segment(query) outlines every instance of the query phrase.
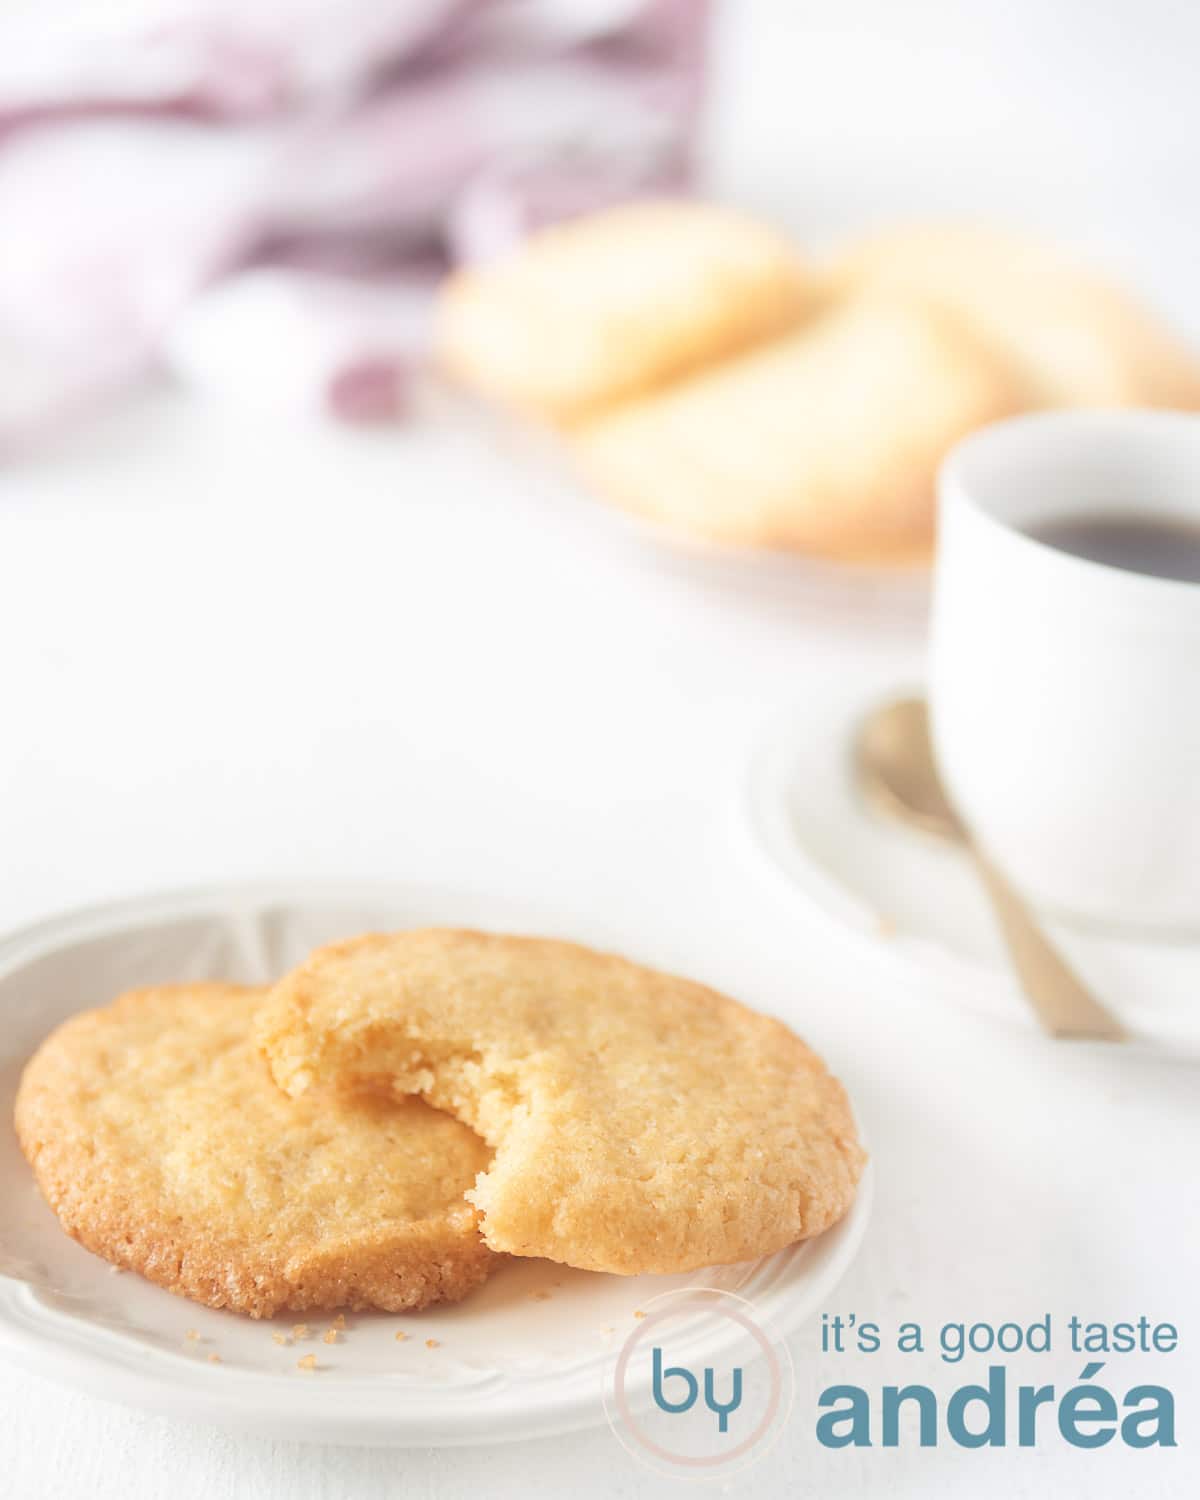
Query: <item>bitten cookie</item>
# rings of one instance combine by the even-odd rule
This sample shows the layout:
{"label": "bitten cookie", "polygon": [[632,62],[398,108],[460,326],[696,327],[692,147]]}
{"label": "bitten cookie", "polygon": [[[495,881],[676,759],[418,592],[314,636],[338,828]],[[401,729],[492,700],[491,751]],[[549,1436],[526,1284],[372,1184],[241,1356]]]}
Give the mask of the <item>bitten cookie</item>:
{"label": "bitten cookie", "polygon": [[495,1159],[468,1196],[482,1210],[482,1233],[494,1249],[615,1273],[678,1272],[765,1255],[829,1228],[850,1206],[864,1162],[846,1096],[824,1065],[787,1027],[702,986],[565,942],[447,930],[423,930],[367,936],[319,950],[276,986],[257,1016],[256,1031],[278,1083],[291,1095],[305,1098],[316,1085],[420,1095],[469,1124],[495,1148]]}
{"label": "bitten cookie", "polygon": [[965,225],[892,230],[848,247],[833,269],[833,281],[843,290],[875,289],[925,297],[951,312],[1009,363],[1028,391],[1028,404],[1040,406],[1119,406],[1200,407],[1200,358],[1134,298],[1094,271],[1038,240]]}
{"label": "bitten cookie", "polygon": [[1023,392],[999,360],[949,317],[912,298],[863,296],[839,305],[806,328],[585,423],[571,437],[571,450],[582,477],[600,497],[680,533],[723,543],[789,548],[840,558],[902,558],[926,552],[932,543],[936,470],[947,449],[971,429],[1019,409]]}
{"label": "bitten cookie", "polygon": [[461,385],[497,403],[554,423],[565,423],[794,325],[813,305],[816,287],[791,245],[776,232],[729,210],[687,201],[658,201],[626,205],[547,229],[507,260],[452,276],[441,295],[435,325],[435,356],[441,369]]}
{"label": "bitten cookie", "polygon": [[24,1070],[14,1114],[18,1136],[43,1194],[69,1234],[91,1251],[197,1301],[262,1317],[283,1309],[381,1308],[392,1312],[463,1296],[487,1277],[495,1258],[479,1237],[476,1212],[462,1197],[491,1156],[483,1142],[464,1125],[414,1099],[361,1098],[331,1109],[289,1099],[276,1088],[248,1033],[260,992],[212,983],[134,991],[109,1006],[70,1018],[48,1038]]}

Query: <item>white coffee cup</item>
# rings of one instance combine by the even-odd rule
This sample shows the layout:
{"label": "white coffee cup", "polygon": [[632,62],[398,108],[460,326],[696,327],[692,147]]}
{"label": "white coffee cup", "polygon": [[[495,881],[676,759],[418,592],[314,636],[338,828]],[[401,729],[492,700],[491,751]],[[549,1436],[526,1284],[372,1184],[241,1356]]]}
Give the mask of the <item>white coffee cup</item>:
{"label": "white coffee cup", "polygon": [[1023,529],[1052,520],[1134,512],[1200,522],[1200,416],[1147,410],[1038,413],[983,429],[955,447],[942,466],[929,687],[934,745],[951,795],[980,844],[1029,898],[1053,911],[1121,928],[1200,933],[1200,583],[1164,579],[1085,560],[1028,536]]}

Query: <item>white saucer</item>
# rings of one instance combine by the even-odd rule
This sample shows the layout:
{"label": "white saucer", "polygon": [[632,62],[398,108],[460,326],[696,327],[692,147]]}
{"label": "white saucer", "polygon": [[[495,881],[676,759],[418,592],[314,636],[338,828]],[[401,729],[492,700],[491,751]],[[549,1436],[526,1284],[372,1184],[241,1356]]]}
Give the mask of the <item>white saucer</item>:
{"label": "white saucer", "polygon": [[[687,1285],[720,1287],[745,1297],[777,1335],[784,1335],[816,1311],[849,1266],[862,1239],[872,1194],[869,1171],[849,1216],[826,1235],[763,1260],[685,1276],[623,1278],[575,1271],[548,1262],[511,1260],[463,1304],[402,1316],[354,1314],[336,1345],[320,1341],[329,1319],[310,1318],[312,1334],[291,1345],[275,1345],[273,1331],[291,1332],[294,1316],[259,1322],[204,1308],[108,1266],[66,1237],[36,1189],[8,1124],[0,1132],[0,1345],[6,1357],[98,1396],[269,1436],[312,1441],[402,1446],[486,1444],[551,1434],[603,1423],[602,1387],[605,1368],[651,1297]],[[275,977],[319,943],[367,929],[445,923],[589,938],[564,915],[511,909],[501,900],[422,887],[326,887],[288,884],[201,891],[86,910],[24,930],[0,942],[0,1107],[9,1121],[21,1066],[43,1037],[65,1017],[138,984],[216,978],[255,983]],[[738,1329],[724,1318],[700,1322],[683,1350],[697,1365],[723,1349]],[[317,1371],[300,1372],[296,1361],[308,1352],[317,1355]]]}
{"label": "white saucer", "polygon": [[[918,970],[923,980],[952,1001],[1005,1023],[1036,1029],[1036,1021],[1017,984],[983,891],[961,851],[877,815],[862,801],[853,783],[851,751],[861,719],[880,703],[920,691],[914,684],[887,680],[865,685],[861,679],[847,686],[830,685],[776,719],[751,759],[738,814],[755,852],[774,877],[833,922]],[[1140,941],[1082,930],[1045,917],[1043,926],[1075,968],[1131,1030],[1133,1048],[1189,1057],[1200,1056],[1200,947],[1193,944]]]}

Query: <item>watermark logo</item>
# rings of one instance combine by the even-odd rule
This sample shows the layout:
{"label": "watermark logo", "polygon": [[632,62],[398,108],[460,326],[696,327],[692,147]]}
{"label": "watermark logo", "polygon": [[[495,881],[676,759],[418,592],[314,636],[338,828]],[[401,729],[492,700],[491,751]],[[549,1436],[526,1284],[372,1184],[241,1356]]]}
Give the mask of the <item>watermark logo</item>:
{"label": "watermark logo", "polygon": [[606,1369],[604,1399],[609,1425],[627,1450],[662,1473],[708,1478],[726,1475],[755,1461],[768,1449],[788,1418],[794,1393],[794,1376],[788,1348],[744,1297],[714,1288],[688,1288],[663,1294],[647,1303],[633,1330],[615,1352]]}

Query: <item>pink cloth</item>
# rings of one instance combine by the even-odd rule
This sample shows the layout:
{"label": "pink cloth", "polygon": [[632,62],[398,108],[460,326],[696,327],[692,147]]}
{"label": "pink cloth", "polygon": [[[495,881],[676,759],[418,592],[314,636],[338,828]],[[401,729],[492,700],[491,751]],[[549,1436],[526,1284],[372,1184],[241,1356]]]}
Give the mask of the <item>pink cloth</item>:
{"label": "pink cloth", "polygon": [[165,364],[188,380],[255,398],[360,418],[392,414],[402,402],[404,376],[421,353],[430,287],[448,264],[500,254],[530,228],[621,197],[687,188],[702,77],[707,0],[227,0],[129,0],[111,7],[88,0],[24,0],[0,19],[0,444],[56,425],[77,409]]}

